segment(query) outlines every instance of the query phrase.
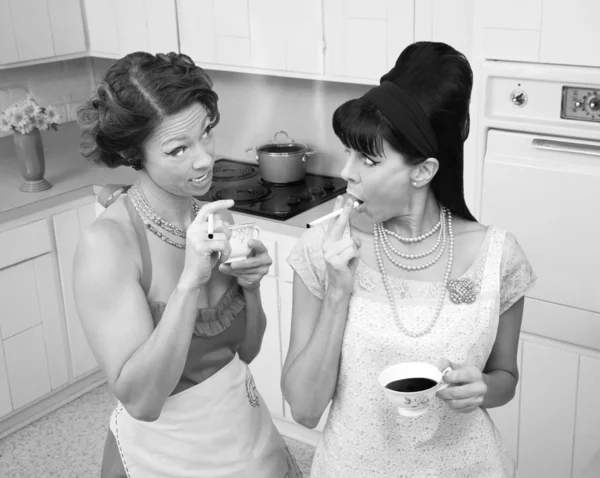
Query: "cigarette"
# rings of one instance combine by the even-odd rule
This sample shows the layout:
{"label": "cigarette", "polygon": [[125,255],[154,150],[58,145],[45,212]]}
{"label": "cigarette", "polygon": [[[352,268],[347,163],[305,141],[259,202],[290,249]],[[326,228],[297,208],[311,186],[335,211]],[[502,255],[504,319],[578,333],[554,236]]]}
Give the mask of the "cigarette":
{"label": "cigarette", "polygon": [[214,222],[213,213],[210,213],[208,217],[208,237],[209,239],[213,239],[214,235]]}
{"label": "cigarette", "polygon": [[[343,207],[342,207],[309,223],[306,224],[306,227],[309,228],[317,225],[339,216],[343,210]],[[360,201],[354,201],[353,206],[354,210],[355,209],[360,205]]]}

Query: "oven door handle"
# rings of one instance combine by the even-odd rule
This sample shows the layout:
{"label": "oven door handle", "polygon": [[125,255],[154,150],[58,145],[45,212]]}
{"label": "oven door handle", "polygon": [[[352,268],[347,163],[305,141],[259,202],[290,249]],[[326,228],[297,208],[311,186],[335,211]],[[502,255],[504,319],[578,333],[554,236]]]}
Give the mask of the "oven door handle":
{"label": "oven door handle", "polygon": [[571,153],[595,156],[600,156],[600,146],[578,143],[553,140],[541,139],[535,138],[532,142],[532,148],[549,151]]}

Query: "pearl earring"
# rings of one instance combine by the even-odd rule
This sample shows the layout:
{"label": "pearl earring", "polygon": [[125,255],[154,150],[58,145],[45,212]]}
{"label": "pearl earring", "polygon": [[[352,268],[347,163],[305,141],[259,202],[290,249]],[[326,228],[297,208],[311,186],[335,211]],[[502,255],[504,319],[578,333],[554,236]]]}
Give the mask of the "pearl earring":
{"label": "pearl earring", "polygon": [[416,187],[418,183],[415,181],[413,181],[412,184],[415,188]]}

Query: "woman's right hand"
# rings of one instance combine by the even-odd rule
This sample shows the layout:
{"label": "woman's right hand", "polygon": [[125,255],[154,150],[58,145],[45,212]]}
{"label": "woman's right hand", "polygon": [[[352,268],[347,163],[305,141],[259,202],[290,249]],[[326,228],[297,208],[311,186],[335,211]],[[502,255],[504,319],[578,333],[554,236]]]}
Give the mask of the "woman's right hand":
{"label": "woman's right hand", "polygon": [[348,198],[344,204],[340,196],[336,201],[336,209],[343,205],[343,211],[335,220],[331,221],[326,232],[323,244],[323,252],[326,265],[328,281],[328,289],[349,294],[353,291],[354,285],[354,275],[358,264],[360,240],[351,236],[344,238],[344,232],[349,223],[349,219],[353,208],[353,201]]}
{"label": "woman's right hand", "polygon": [[[225,224],[216,212],[223,209],[228,209],[234,205],[234,200],[219,200],[204,205],[186,231],[186,249],[184,269],[180,277],[178,285],[187,288],[198,288],[209,281],[213,270],[221,254],[227,257],[230,253],[230,246],[229,241],[231,234],[229,227]],[[208,239],[208,216],[213,213],[213,239]]]}

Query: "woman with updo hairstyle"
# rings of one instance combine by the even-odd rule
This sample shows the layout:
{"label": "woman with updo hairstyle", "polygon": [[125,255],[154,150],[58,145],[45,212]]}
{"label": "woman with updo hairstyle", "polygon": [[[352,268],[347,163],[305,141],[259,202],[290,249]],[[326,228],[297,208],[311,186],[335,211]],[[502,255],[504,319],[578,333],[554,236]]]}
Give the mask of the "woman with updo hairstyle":
{"label": "woman with updo hairstyle", "polygon": [[137,170],[138,181],[117,197],[81,236],[74,263],[74,297],[86,337],[118,402],[109,422],[101,473],[101,478],[216,477],[231,478],[254,477],[276,478],[300,476],[300,472],[273,423],[265,402],[257,391],[248,364],[258,355],[267,323],[260,297],[260,284],[272,261],[266,248],[258,239],[249,241],[249,258],[225,265],[230,253],[231,199],[204,203],[194,200],[210,190],[214,160],[213,128],[219,123],[218,99],[209,76],[186,55],[137,53],[128,54],[109,68],[96,90],[77,114],[82,131],[81,152],[86,159],[111,168],[126,166]]}
{"label": "woman with updo hairstyle", "polygon": [[[469,134],[469,107],[473,78],[469,63],[462,54],[444,43],[418,42],[408,46],[376,87],[337,108],[333,116],[333,129],[345,148],[347,159],[341,175],[348,183],[348,198],[335,204],[341,215],[306,231],[287,259],[295,271],[291,338],[282,378],[282,389],[296,421],[313,428],[331,403],[329,416],[313,460],[311,478],[437,477],[452,478],[514,477],[517,471],[486,408],[501,407],[513,398],[518,379],[517,354],[525,293],[535,284],[535,275],[515,237],[502,229],[478,223],[467,207],[463,192],[463,144]],[[401,412],[387,397],[378,376],[389,366],[408,362],[425,362],[445,372],[442,381],[448,388],[438,389],[431,402],[417,403],[422,409]]]}

